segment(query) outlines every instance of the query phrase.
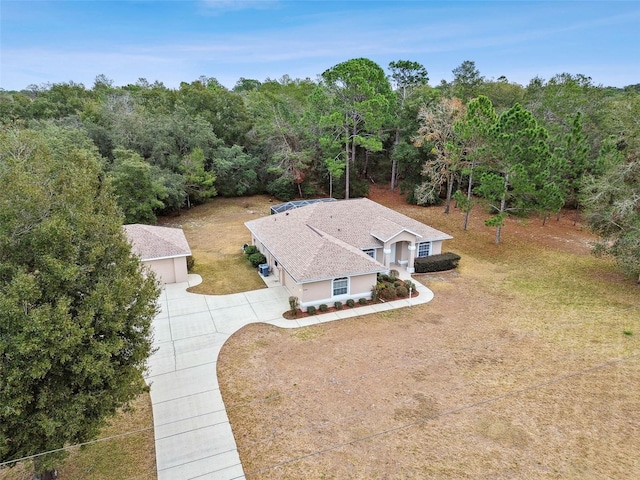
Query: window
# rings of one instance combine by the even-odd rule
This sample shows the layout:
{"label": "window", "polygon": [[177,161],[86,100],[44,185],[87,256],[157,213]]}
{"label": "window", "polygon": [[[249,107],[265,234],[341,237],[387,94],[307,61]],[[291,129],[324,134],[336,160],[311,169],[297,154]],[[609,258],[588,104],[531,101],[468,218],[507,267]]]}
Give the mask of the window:
{"label": "window", "polygon": [[423,242],[418,244],[417,255],[417,257],[425,257],[430,255],[431,243],[432,242]]}
{"label": "window", "polygon": [[363,250],[363,252],[372,258],[376,259],[375,258],[375,249],[365,249],[367,250]]}
{"label": "window", "polygon": [[344,295],[348,293],[348,278],[344,277],[342,278],[338,278],[333,280],[333,296],[335,296]]}

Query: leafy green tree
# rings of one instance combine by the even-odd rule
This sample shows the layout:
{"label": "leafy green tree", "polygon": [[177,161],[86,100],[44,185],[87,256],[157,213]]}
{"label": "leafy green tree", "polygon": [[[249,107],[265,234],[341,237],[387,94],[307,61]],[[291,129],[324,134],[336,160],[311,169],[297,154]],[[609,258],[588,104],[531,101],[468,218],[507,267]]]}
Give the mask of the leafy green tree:
{"label": "leafy green tree", "polygon": [[523,212],[539,209],[550,199],[543,187],[549,182],[549,166],[551,155],[547,140],[548,135],[545,129],[538,124],[529,111],[518,104],[501,114],[489,134],[492,152],[490,170],[481,174],[479,186],[474,191],[487,200],[495,215],[484,223],[488,226],[496,227],[495,244],[501,241],[501,230],[508,213]]}
{"label": "leafy green tree", "polygon": [[434,157],[426,162],[423,167],[422,174],[426,180],[418,188],[416,195],[419,205],[434,203],[438,200],[442,186],[446,185],[446,196],[445,213],[449,213],[454,182],[461,166],[461,159],[459,154],[452,150],[451,145],[457,142],[454,126],[456,122],[464,116],[466,108],[458,98],[442,98],[439,102],[430,107],[422,108],[419,113],[421,125],[414,140],[415,146],[421,146],[426,142],[430,142],[433,146]]}
{"label": "leafy green tree", "polygon": [[162,207],[155,210],[158,214],[167,214],[172,212],[176,212],[183,208],[187,202],[187,195],[185,182],[185,178],[182,174],[178,173],[152,165],[150,173],[151,173],[152,184],[157,187],[157,197],[162,203]]}
{"label": "leafy green tree", "polygon": [[216,177],[216,181],[215,186],[218,193],[223,196],[239,196],[255,194],[258,190],[258,177],[256,172],[259,164],[258,159],[244,152],[241,147],[235,145],[231,147],[220,147],[215,153],[212,160],[212,169]]}
{"label": "leafy green tree", "polygon": [[502,76],[495,80],[485,80],[483,84],[478,88],[478,93],[487,97],[491,100],[495,110],[499,113],[513,106],[517,103],[523,103],[525,96],[525,88],[520,84],[509,82],[506,77]]}
{"label": "leafy green tree", "polygon": [[167,115],[174,111],[177,96],[176,91],[168,88],[161,81],[156,81],[152,84],[145,78],[139,78],[137,82],[133,85],[122,86],[122,90],[129,92],[135,100],[138,105],[148,112],[159,115]]}
{"label": "leafy green tree", "polygon": [[215,183],[216,177],[214,173],[206,170],[204,153],[202,149],[196,148],[191,154],[183,157],[182,167],[187,197],[187,205],[189,209],[192,203],[202,203],[207,199],[216,195]]}
{"label": "leafy green tree", "polygon": [[242,96],[238,93],[230,92],[215,79],[203,77],[189,84],[182,82],[177,95],[177,105],[183,106],[191,116],[201,116],[209,123],[214,134],[229,146],[236,144],[241,145],[246,144],[246,136],[251,128],[251,120],[246,110]]}
{"label": "leafy green tree", "polygon": [[622,93],[614,96],[608,99],[604,111],[604,130],[611,135],[616,135],[621,146],[631,151],[640,151],[640,91],[629,88]]}
{"label": "leafy green tree", "polygon": [[537,77],[531,80],[525,91],[525,100],[522,105],[531,112],[537,120],[549,133],[552,150],[559,147],[564,143],[565,135],[570,133],[576,113],[580,112],[582,116],[582,128],[590,147],[590,161],[594,160],[605,137],[616,132],[607,130],[605,117],[607,112],[604,89],[594,86],[590,77],[580,74],[573,75],[568,73],[562,73],[553,77],[547,81]]}
{"label": "leafy green tree", "polygon": [[463,103],[467,103],[471,99],[478,95],[483,84],[484,80],[476,66],[474,61],[464,60],[459,66],[452,70],[454,77],[452,84],[452,92],[453,96],[461,99]]}
{"label": "leafy green tree", "polygon": [[255,79],[249,79],[242,77],[240,78],[233,87],[233,91],[237,93],[253,91],[259,89],[262,84],[261,82]]}
{"label": "leafy green tree", "polygon": [[[306,89],[306,85],[293,81],[283,85],[278,82],[268,82],[262,90],[250,92],[246,97],[248,110],[254,119],[254,140],[261,146],[252,150],[264,160],[267,174],[266,180],[268,192],[272,182],[277,182],[276,191],[285,193],[291,190],[285,185],[288,181],[291,187],[297,184],[299,196],[302,196],[302,183],[309,177],[314,149],[309,137],[309,130],[306,115],[308,96],[297,96],[298,89]],[[283,198],[279,193],[277,198]]]}
{"label": "leafy green tree", "polygon": [[358,146],[373,153],[382,150],[381,129],[389,109],[391,90],[389,82],[382,68],[374,62],[365,58],[358,58],[341,63],[325,71],[322,75],[330,104],[330,109],[327,115],[322,118],[322,124],[335,134],[344,147],[345,159],[345,198],[349,199],[350,189],[350,167],[355,164]]}
{"label": "leafy green tree", "polygon": [[630,276],[635,276],[640,284],[640,158],[637,154],[627,160],[621,152],[610,144],[604,146],[601,155],[604,163],[608,165],[604,174],[598,177],[590,175],[585,178],[581,202],[584,206],[584,220],[591,229],[601,237],[595,248],[595,253],[604,253],[612,255],[624,271]]}
{"label": "leafy green tree", "polygon": [[5,125],[10,124],[19,120],[24,120],[29,117],[28,110],[32,100],[25,94],[18,92],[7,92],[1,89],[0,90],[0,124]]}
{"label": "leafy green tree", "polygon": [[394,149],[391,157],[392,163],[390,191],[395,191],[399,176],[398,167],[398,162],[402,157],[396,150],[400,150],[400,144],[402,140],[403,114],[409,98],[413,92],[417,87],[427,85],[429,79],[427,71],[421,63],[405,60],[393,61],[388,65],[391,72],[391,77],[395,85],[396,103],[394,110],[395,128]]}
{"label": "leafy green tree", "polygon": [[583,131],[583,117],[581,113],[577,112],[572,123],[570,132],[564,135],[564,142],[556,141],[557,146],[553,153],[557,160],[555,166],[558,178],[557,183],[563,188],[563,195],[565,204],[569,201],[573,203],[575,207],[575,223],[577,220],[579,209],[579,192],[585,175],[594,171],[589,161],[590,146]]}
{"label": "leafy green tree", "polygon": [[109,174],[112,181],[118,204],[124,213],[125,223],[144,223],[153,224],[157,222],[156,211],[166,207],[162,200],[167,196],[166,188],[160,180],[152,174],[152,166],[141,158],[137,153],[122,149],[115,149],[115,155],[114,166]]}
{"label": "leafy green tree", "polygon": [[469,215],[474,205],[472,194],[474,182],[474,174],[477,168],[487,166],[491,160],[490,133],[494,127],[497,120],[497,116],[491,100],[483,94],[469,102],[465,116],[454,124],[457,141],[449,144],[449,150],[458,158],[464,158],[462,165],[462,173],[468,177],[468,183],[466,196],[459,190],[455,193],[454,197],[460,207],[465,214],[462,229],[467,230]]}
{"label": "leafy green tree", "polygon": [[0,318],[0,458],[5,461],[34,455],[35,474],[41,479],[52,479],[57,464],[65,454],[61,452],[44,455],[39,454],[94,439],[110,417],[145,389],[142,376],[151,348],[151,322],[156,313],[156,301],[159,289],[154,276],[145,274],[138,258],[134,256],[121,228],[121,218],[111,191],[94,152],[69,146],[50,150],[44,134],[22,130],[2,129],[0,134]]}

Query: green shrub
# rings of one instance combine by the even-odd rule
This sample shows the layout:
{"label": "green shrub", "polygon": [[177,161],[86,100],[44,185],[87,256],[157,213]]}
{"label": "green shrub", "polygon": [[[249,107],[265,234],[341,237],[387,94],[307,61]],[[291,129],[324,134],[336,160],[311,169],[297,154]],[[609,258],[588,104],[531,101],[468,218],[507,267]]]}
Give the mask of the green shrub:
{"label": "green shrub", "polygon": [[248,259],[252,265],[252,266],[256,268],[261,264],[267,263],[266,262],[266,258],[262,253],[258,252],[248,255]]}
{"label": "green shrub", "polygon": [[295,196],[296,190],[294,182],[293,177],[287,174],[286,174],[268,183],[266,188],[267,192],[282,201],[288,201],[292,200]]}
{"label": "green shrub", "polygon": [[244,253],[248,256],[253,254],[259,252],[257,246],[253,245],[249,245],[244,248]]}
{"label": "green shrub", "polygon": [[377,302],[379,298],[379,294],[380,288],[378,284],[371,287],[371,299],[373,303],[376,303]]}
{"label": "green shrub", "polygon": [[328,307],[327,304],[323,304],[319,305],[319,310],[322,312],[326,312],[328,311]]}
{"label": "green shrub", "polygon": [[393,283],[393,286],[397,288],[397,287],[401,286],[404,286],[404,282],[402,281],[395,280]]}
{"label": "green shrub", "polygon": [[335,309],[337,310],[341,310],[343,307],[343,306],[342,302],[338,301],[337,300],[334,304]]}
{"label": "green shrub", "polygon": [[385,274],[378,274],[378,281],[384,282],[388,282],[390,279],[389,275]]}
{"label": "green shrub", "polygon": [[352,299],[348,299],[346,302],[346,304],[348,307],[353,308],[355,305],[355,301]]}
{"label": "green shrub", "polygon": [[191,255],[190,255],[186,257],[187,268],[188,272],[191,272],[193,269],[195,265],[195,260],[193,256]]}
{"label": "green shrub", "polygon": [[454,253],[449,252],[442,254],[416,258],[414,264],[416,274],[417,273],[422,273],[437,272],[449,270],[456,268],[461,257]]}
{"label": "green shrub", "polygon": [[415,293],[416,289],[416,285],[413,282],[409,280],[405,280],[404,282],[404,286],[405,288],[413,290]]}
{"label": "green shrub", "polygon": [[297,316],[299,304],[299,301],[298,297],[294,296],[290,296],[289,299],[289,303],[291,311],[291,313],[295,316]]}
{"label": "green shrub", "polygon": [[404,298],[408,296],[408,289],[404,286],[399,286],[395,289],[396,291],[396,295],[401,298]]}
{"label": "green shrub", "polygon": [[[399,276],[399,271],[394,269],[392,269],[389,274],[390,280],[391,281],[395,281]],[[391,280],[392,279],[394,280]]]}
{"label": "green shrub", "polygon": [[360,298],[358,301],[359,304],[364,306],[368,304],[368,300],[365,298]]}
{"label": "green shrub", "polygon": [[387,286],[387,287],[381,289],[379,293],[380,298],[384,299],[385,300],[392,300],[396,298],[396,288],[395,288],[391,286]]}
{"label": "green shrub", "polygon": [[307,311],[308,315],[315,315],[316,313],[316,307],[314,306],[309,306],[308,308],[307,306]]}

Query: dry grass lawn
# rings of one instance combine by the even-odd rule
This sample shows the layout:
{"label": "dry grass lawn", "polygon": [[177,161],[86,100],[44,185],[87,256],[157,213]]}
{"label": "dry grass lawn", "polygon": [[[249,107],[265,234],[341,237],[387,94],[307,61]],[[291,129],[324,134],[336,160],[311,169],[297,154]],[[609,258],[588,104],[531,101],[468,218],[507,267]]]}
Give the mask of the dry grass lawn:
{"label": "dry grass lawn", "polygon": [[192,273],[201,274],[203,283],[188,290],[194,293],[211,294],[227,294],[266,288],[264,283],[241,251],[242,244],[250,243],[250,233],[244,225],[246,221],[268,215],[272,204],[267,196],[257,196],[242,198],[215,198],[206,204],[197,206],[184,212],[180,216],[162,219],[158,222],[165,226],[182,227],[195,259],[195,267]]}
{"label": "dry grass lawn", "polygon": [[[455,236],[445,248],[463,255],[457,272],[415,277],[435,292],[435,299],[429,304],[296,330],[283,330],[265,325],[250,325],[234,335],[223,348],[218,364],[219,380],[247,477],[258,479],[604,479],[640,479],[640,312],[638,306],[638,286],[622,277],[610,260],[593,258],[589,253],[590,236],[568,214],[543,226],[539,220],[507,222],[501,246],[493,245],[494,230],[483,225],[484,213],[477,208],[468,231],[461,231],[462,213],[442,214],[442,207],[424,208],[406,205],[401,197],[377,188],[371,198]],[[268,196],[236,199],[219,198],[159,223],[183,227],[204,282],[192,291],[219,295],[265,287],[239,250],[250,238],[243,222],[270,213]],[[152,429],[73,451],[60,473],[60,479],[156,479]],[[141,396],[133,413],[123,413],[102,433],[104,437],[153,426],[149,395]],[[0,471],[0,480],[30,479],[29,472],[19,467]]]}
{"label": "dry grass lawn", "polygon": [[442,214],[442,207],[422,208],[405,205],[399,197],[375,190],[370,197],[455,236],[445,248],[463,255],[459,270],[451,273],[416,277],[436,293],[431,304],[295,330],[283,330],[265,325],[250,325],[234,335],[223,348],[218,364],[219,380],[247,477],[259,479],[412,479],[435,478],[627,479],[640,478],[640,314],[638,307],[638,286],[622,277],[609,260],[593,258],[589,253],[590,235],[574,224],[568,215],[543,227],[540,220],[510,221],[503,231],[503,244],[493,245],[494,230],[483,225],[484,212],[476,210],[469,232],[461,231],[462,213]]}
{"label": "dry grass lawn", "polygon": [[[149,394],[142,394],[134,401],[130,410],[122,412],[112,420],[110,424],[101,431],[100,438],[113,438],[82,447],[72,449],[58,472],[60,480],[134,480],[152,480],[157,478],[152,410]],[[0,470],[0,480],[29,480],[33,479],[31,462],[23,462],[14,467]],[[139,433],[126,434],[135,431]]]}

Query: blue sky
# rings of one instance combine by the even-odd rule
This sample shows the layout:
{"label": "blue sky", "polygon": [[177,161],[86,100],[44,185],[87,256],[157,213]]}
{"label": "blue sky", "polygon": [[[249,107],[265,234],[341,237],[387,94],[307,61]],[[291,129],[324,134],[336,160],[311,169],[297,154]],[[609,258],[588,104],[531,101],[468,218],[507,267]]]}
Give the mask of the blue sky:
{"label": "blue sky", "polygon": [[483,76],[489,79],[504,75],[511,81],[526,85],[535,75],[547,79],[561,72],[590,75],[594,83],[619,87],[640,82],[640,1],[534,1],[377,1],[181,0],[165,1],[111,0],[1,0],[0,5],[0,88],[16,90],[35,84],[75,81],[91,88],[96,76],[103,73],[118,86],[134,83],[142,76],[152,83],[157,80],[174,89],[183,81],[190,82],[201,76],[214,77],[231,89],[240,77],[261,80],[283,77],[316,79],[323,71],[350,58],[367,57],[386,69],[390,61],[403,59],[420,62],[428,69],[431,86],[452,78],[452,70],[466,60],[473,60]]}

